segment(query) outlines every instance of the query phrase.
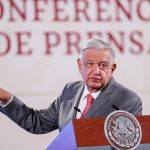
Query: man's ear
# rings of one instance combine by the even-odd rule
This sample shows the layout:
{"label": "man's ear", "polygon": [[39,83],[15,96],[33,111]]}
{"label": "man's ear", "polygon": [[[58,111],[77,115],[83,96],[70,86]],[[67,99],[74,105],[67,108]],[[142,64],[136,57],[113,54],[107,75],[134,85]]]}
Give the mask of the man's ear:
{"label": "man's ear", "polygon": [[111,68],[112,72],[113,73],[116,69],[117,65],[114,63]]}
{"label": "man's ear", "polygon": [[81,74],[81,59],[79,58],[78,57],[77,62],[79,71]]}

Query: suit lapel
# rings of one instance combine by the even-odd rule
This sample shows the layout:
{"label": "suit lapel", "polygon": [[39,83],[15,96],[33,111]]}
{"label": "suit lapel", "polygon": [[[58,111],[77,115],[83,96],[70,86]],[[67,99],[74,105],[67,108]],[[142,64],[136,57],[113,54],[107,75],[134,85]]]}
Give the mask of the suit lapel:
{"label": "suit lapel", "polygon": [[100,111],[103,107],[111,98],[110,96],[104,93],[100,93],[100,94],[94,101],[92,105],[88,111],[85,115],[85,118],[88,118],[93,116],[93,114],[94,114],[98,111]]}
{"label": "suit lapel", "polygon": [[[73,107],[78,106],[76,107],[78,107],[79,102],[81,98],[84,88],[84,84],[82,84],[80,88],[78,90],[75,96],[72,101],[74,103]],[[77,118],[76,117],[76,113],[77,113],[75,109],[73,112],[73,119]],[[73,108],[73,109],[74,109],[75,108]]]}
{"label": "suit lapel", "polygon": [[113,78],[112,78],[110,82],[108,83],[107,87],[103,89],[99,95],[94,101],[92,105],[88,111],[85,115],[84,117],[87,118],[92,117],[98,110],[99,112],[102,111],[103,108],[107,102],[111,100],[111,93],[113,92],[114,88],[114,84],[115,82]]}

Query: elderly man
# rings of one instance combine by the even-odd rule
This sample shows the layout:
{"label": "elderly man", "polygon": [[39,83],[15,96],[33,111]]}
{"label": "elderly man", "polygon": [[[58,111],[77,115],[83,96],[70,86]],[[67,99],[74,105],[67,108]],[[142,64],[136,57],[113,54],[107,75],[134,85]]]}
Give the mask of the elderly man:
{"label": "elderly man", "polygon": [[[1,106],[0,111],[4,114],[10,118],[20,126],[31,133],[40,134],[46,133],[56,129],[62,130],[67,123],[71,120],[75,118],[80,118],[82,115],[86,118],[96,118],[102,116],[106,116],[117,109],[123,110],[128,112],[134,115],[142,115],[142,106],[141,99],[133,92],[127,88],[116,82],[113,77],[113,73],[116,69],[116,65],[114,61],[115,53],[113,49],[109,44],[98,39],[89,39],[85,43],[81,49],[81,53],[79,58],[77,59],[77,63],[78,67],[84,81],[78,81],[66,84],[62,92],[58,97],[47,109],[41,110],[34,110],[28,107],[16,97],[10,93],[0,88],[0,96]],[[81,112],[76,111],[80,110]]]}

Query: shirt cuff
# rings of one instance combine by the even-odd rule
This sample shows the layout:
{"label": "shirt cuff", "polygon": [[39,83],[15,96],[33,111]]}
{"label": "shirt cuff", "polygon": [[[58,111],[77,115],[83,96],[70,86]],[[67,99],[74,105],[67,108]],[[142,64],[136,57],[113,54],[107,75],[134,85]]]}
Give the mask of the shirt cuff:
{"label": "shirt cuff", "polygon": [[1,100],[0,103],[0,107],[3,108],[7,106],[8,104],[12,102],[14,96],[12,95],[9,101],[6,103],[4,104]]}

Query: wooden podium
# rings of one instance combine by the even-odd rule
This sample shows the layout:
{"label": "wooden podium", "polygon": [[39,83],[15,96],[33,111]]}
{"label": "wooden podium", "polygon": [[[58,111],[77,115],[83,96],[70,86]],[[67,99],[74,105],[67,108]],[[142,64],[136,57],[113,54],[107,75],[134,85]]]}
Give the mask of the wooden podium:
{"label": "wooden podium", "polygon": [[[108,142],[105,136],[104,131],[104,124],[105,118],[98,118],[90,119],[92,118],[88,119],[76,119],[68,123],[68,124],[63,130],[49,146],[47,149],[48,150],[113,150],[113,149]],[[146,116],[140,116],[136,117],[140,124],[142,129],[142,139],[140,145],[135,149],[138,150],[150,150],[150,115]]]}

